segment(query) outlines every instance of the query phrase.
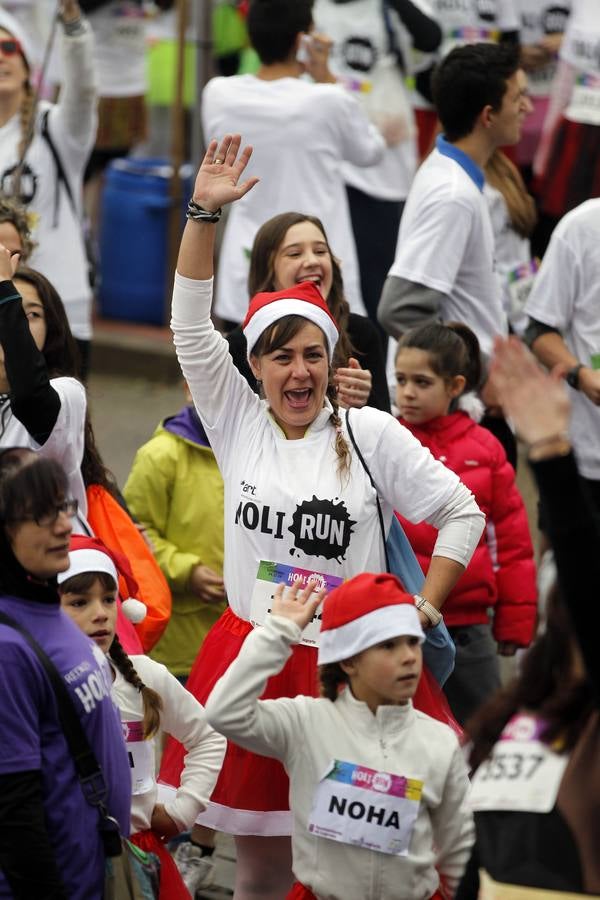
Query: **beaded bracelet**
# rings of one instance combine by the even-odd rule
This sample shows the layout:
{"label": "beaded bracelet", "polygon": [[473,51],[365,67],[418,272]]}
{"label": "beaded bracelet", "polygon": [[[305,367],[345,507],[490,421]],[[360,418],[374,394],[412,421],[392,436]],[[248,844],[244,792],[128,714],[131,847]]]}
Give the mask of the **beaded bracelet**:
{"label": "beaded bracelet", "polygon": [[214,212],[206,210],[198,204],[191,198],[188,203],[186,214],[186,218],[195,221],[207,223],[215,223],[220,220],[222,213],[222,208],[219,208]]}

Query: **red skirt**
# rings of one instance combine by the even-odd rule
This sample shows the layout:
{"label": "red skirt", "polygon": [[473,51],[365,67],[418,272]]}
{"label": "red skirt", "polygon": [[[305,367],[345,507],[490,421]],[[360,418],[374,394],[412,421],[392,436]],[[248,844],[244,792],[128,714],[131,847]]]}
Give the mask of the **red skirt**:
{"label": "red skirt", "polygon": [[[199,819],[203,825],[234,834],[284,835],[291,833],[291,818],[289,814],[289,781],[282,764],[277,760],[252,753],[228,741],[224,762],[207,810]],[[205,637],[185,687],[204,705],[217,682],[237,656],[246,637],[252,630],[252,625],[227,609]],[[281,672],[269,679],[261,699],[273,699],[300,695],[319,696],[316,648],[296,644],[292,649],[292,654]],[[432,675],[424,669],[414,700],[414,707],[451,726],[460,735],[462,731],[454,719],[443,694]],[[182,744],[169,737],[163,755],[159,781],[175,788],[179,786],[185,751]]]}
{"label": "red skirt", "polygon": [[190,900],[190,894],[185,885],[171,855],[156,833],[151,829],[133,834],[130,838],[131,842],[146,852],[151,852],[157,855],[160,861],[159,900]]}
{"label": "red skirt", "polygon": [[552,217],[559,218],[588,199],[600,197],[600,126],[578,123],[562,118],[557,127],[547,165],[539,190],[539,200],[542,211]]}

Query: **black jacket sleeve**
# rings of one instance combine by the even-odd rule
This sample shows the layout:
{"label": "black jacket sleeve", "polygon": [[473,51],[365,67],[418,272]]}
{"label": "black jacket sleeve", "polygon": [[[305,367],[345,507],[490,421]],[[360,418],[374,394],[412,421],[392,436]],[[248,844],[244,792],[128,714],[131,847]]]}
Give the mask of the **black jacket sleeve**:
{"label": "black jacket sleeve", "polygon": [[44,356],[37,348],[29,329],[29,325],[23,309],[21,299],[12,282],[0,282],[0,343],[3,349],[6,374],[10,390],[10,400],[12,412],[38,444],[43,445],[48,439],[56,423],[60,410],[60,398],[50,383]]}
{"label": "black jacket sleeve", "polygon": [[68,900],[56,863],[54,852],[45,824],[42,794],[42,773],[38,770],[0,775],[0,867],[16,900]]}
{"label": "black jacket sleeve", "polygon": [[554,551],[561,593],[569,608],[588,674],[593,684],[600,706],[600,656],[597,649],[598,639],[596,622],[594,593],[600,583],[600,537],[591,507],[583,491],[573,455],[531,463],[540,493],[547,521],[545,525]]}
{"label": "black jacket sleeve", "polygon": [[434,52],[440,45],[442,38],[442,32],[438,23],[432,18],[426,14],[410,0],[388,0],[389,7],[396,11],[402,22],[411,36],[413,45],[418,50],[424,52]]}
{"label": "black jacket sleeve", "polygon": [[363,368],[370,370],[372,377],[372,388],[368,400],[368,405],[387,412],[391,412],[389,393],[386,376],[386,363],[379,333],[375,325],[366,317],[350,312],[348,323],[348,336],[356,352],[356,357]]}

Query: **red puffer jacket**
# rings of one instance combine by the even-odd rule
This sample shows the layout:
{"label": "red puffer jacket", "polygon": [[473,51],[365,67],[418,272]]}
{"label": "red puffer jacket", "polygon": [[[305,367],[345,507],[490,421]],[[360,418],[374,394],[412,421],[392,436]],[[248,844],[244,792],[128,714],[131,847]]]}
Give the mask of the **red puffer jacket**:
{"label": "red puffer jacket", "polygon": [[[486,516],[487,526],[466,570],[444,604],[443,611],[446,624],[450,627],[486,623],[488,619],[488,607],[494,607],[494,636],[498,642],[514,642],[523,647],[529,645],[533,637],[536,618],[537,596],[533,551],[525,507],[515,482],[514,472],[499,441],[487,430],[475,423],[466,413],[459,411],[418,426],[400,420],[435,457],[456,473],[473,494],[479,506]],[[398,515],[423,570],[427,572],[438,531],[425,523],[415,525]]]}

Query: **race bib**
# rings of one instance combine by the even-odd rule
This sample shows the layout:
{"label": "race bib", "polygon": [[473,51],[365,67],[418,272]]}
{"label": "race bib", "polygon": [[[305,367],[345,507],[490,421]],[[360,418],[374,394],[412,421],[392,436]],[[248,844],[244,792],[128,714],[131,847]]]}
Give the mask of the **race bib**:
{"label": "race bib", "polygon": [[445,36],[441,46],[440,55],[442,57],[446,56],[449,52],[456,48],[470,44],[482,42],[489,43],[498,43],[500,36],[500,31],[497,29],[491,29],[483,27],[477,27],[465,26],[451,29]]}
{"label": "race bib", "polygon": [[565,113],[566,118],[575,122],[594,125],[600,125],[600,75],[594,74],[582,74],[577,77],[570,103]]}
{"label": "race bib", "polygon": [[[343,583],[343,578],[320,573],[314,570],[308,570],[282,564],[260,560],[256,580],[251,599],[250,622],[254,628],[264,624],[266,616],[270,612],[275,589],[278,584],[283,583],[287,586],[299,585],[302,590],[310,583],[314,583],[316,590],[324,588],[329,592]],[[302,635],[301,644],[318,648],[321,623],[321,607],[320,605],[312,620],[305,628]]]}
{"label": "race bib", "polygon": [[533,716],[520,715],[513,718],[504,730],[490,757],[477,770],[472,780],[469,800],[472,811],[505,811],[547,813],[554,807],[561,782],[569,758],[565,755],[557,753],[539,739],[543,724]]}
{"label": "race bib", "polygon": [[316,836],[397,856],[407,856],[414,825],[419,811],[424,782],[389,773],[381,772],[348,762],[334,760],[326,774],[317,787],[309,820],[308,831]]}
{"label": "race bib", "polygon": [[508,273],[507,277],[509,290],[510,302],[509,317],[517,316],[522,313],[534,283],[540,264],[539,259],[534,259],[529,262],[525,263]]}
{"label": "race bib", "polygon": [[122,726],[130,765],[132,780],[132,795],[147,793],[154,787],[154,764],[153,741],[144,739],[143,730],[143,722],[139,721],[122,722]]}

